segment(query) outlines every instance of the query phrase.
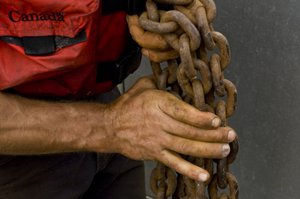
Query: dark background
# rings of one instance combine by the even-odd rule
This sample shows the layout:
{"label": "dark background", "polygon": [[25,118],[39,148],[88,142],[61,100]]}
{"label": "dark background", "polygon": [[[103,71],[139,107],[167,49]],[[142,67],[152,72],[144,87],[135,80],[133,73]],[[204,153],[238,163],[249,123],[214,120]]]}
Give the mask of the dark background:
{"label": "dark background", "polygon": [[[238,133],[240,140],[240,150],[238,158],[232,167],[233,172],[237,176],[240,186],[240,199],[298,199],[300,194],[300,160],[299,156],[300,146],[300,68],[300,0],[215,0],[218,10],[218,15],[214,23],[215,29],[225,35],[229,41],[232,53],[232,61],[226,72],[225,76],[236,84],[238,91],[238,105],[236,113],[230,120],[230,124]],[[147,61],[143,59],[143,64],[137,73],[131,76],[126,82],[126,87],[131,85],[138,76],[151,73],[150,67]],[[146,165],[147,177],[153,164],[147,161]]]}

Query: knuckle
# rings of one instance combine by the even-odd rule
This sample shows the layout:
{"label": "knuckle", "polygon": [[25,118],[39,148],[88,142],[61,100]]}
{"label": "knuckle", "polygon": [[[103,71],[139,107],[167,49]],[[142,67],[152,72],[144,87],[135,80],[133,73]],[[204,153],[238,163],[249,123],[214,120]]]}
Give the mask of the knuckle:
{"label": "knuckle", "polygon": [[224,142],[228,142],[229,140],[229,133],[231,129],[226,127],[223,127],[216,129],[215,133],[216,141]]}
{"label": "knuckle", "polygon": [[221,137],[222,141],[228,141],[228,136],[229,132],[228,128],[223,128],[221,133]]}
{"label": "knuckle", "polygon": [[186,153],[190,150],[188,150],[190,146],[185,142],[181,142],[177,144],[177,146],[178,152],[185,153]]}

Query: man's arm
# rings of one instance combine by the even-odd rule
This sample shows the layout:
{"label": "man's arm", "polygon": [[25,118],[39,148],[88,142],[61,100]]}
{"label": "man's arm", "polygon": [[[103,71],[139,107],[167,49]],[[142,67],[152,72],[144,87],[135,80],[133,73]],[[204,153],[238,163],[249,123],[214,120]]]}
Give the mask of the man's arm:
{"label": "man's arm", "polygon": [[0,93],[0,154],[10,154],[14,155],[31,154],[42,154],[88,150],[86,139],[91,134],[95,132],[99,133],[103,137],[103,141],[99,140],[98,149],[101,152],[106,152],[113,151],[109,143],[111,140],[111,135],[105,127],[104,112],[106,105],[95,103],[74,102],[70,103],[42,101],[29,99],[9,94]]}
{"label": "man's arm", "polygon": [[228,143],[234,140],[236,135],[230,127],[219,127],[221,121],[214,114],[202,112],[183,102],[167,92],[156,90],[155,85],[151,79],[145,78],[137,82],[135,86],[113,103],[106,105],[95,103],[56,103],[26,99],[21,97],[0,93],[0,154],[39,154],[78,151],[113,152],[120,153],[134,159],[155,160],[162,162],[176,171],[196,180],[206,181],[209,176],[208,172],[192,164],[181,158],[180,153],[197,157],[221,158],[227,156],[230,150]]}

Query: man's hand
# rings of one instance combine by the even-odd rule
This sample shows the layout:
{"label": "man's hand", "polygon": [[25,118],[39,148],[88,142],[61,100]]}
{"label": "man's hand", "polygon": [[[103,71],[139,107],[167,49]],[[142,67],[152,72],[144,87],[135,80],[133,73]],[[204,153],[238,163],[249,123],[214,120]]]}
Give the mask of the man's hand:
{"label": "man's hand", "polygon": [[220,119],[214,114],[200,111],[173,96],[167,92],[156,90],[153,81],[147,77],[138,81],[136,85],[112,104],[108,108],[106,118],[109,123],[107,128],[114,136],[113,140],[114,146],[117,146],[116,151],[134,159],[153,160],[159,161],[181,173],[195,180],[206,181],[209,177],[208,172],[190,163],[182,158],[180,154],[190,155],[195,157],[212,158],[221,158],[225,157],[229,154],[230,150],[228,143],[234,140],[236,136],[235,132],[229,127],[220,127]]}

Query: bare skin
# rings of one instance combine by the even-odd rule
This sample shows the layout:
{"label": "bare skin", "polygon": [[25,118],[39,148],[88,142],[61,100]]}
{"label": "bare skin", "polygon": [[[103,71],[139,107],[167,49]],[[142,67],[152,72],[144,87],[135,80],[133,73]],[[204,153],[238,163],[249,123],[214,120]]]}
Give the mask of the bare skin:
{"label": "bare skin", "polygon": [[148,160],[156,160],[164,163],[179,172],[196,180],[205,181],[209,176],[208,172],[192,164],[181,158],[179,154],[185,154],[197,157],[222,158],[228,155],[230,150],[228,143],[234,140],[236,136],[235,132],[229,127],[219,127],[221,121],[213,114],[199,111],[166,92],[156,90],[153,81],[149,78],[143,78],[137,82],[135,86],[113,103],[106,105],[95,103],[80,102],[68,103],[57,103],[28,99],[13,95],[0,93],[0,154],[22,155],[31,154],[42,154],[81,151],[87,151],[113,153],[119,153],[133,159]]}

